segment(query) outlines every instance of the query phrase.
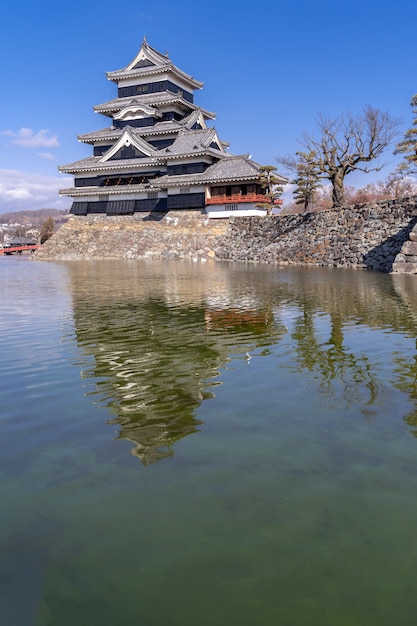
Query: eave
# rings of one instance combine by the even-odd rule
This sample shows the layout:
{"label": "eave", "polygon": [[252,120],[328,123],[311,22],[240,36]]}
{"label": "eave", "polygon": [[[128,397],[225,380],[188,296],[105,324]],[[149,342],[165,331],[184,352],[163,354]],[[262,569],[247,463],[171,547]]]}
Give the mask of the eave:
{"label": "eave", "polygon": [[175,75],[193,89],[203,89],[204,83],[195,79],[181,70],[171,63],[160,66],[151,66],[129,70],[119,70],[108,72],[106,74],[107,79],[113,82],[118,83],[128,79],[141,78],[145,77],[146,78],[162,74],[169,73]]}
{"label": "eave", "polygon": [[[108,79],[117,82],[126,78],[130,78],[138,76],[145,76],[158,74],[164,72],[169,72],[175,74],[194,88],[201,88],[204,84],[184,72],[174,65],[169,57],[168,53],[163,54],[148,44],[147,40],[145,35],[138,52],[129,64],[124,68],[106,73]],[[141,61],[148,60],[150,64],[144,64],[140,65]]]}
{"label": "eave", "polygon": [[[78,141],[89,144],[94,144],[100,141],[115,141],[122,135],[124,130],[127,126],[120,128],[110,128],[86,134],[78,135]],[[160,122],[154,126],[144,127],[130,127],[133,131],[135,135],[146,136],[156,136],[170,135],[168,134],[176,135],[183,126],[178,122],[173,121],[172,126],[162,130],[159,126],[165,122]]]}
{"label": "eave", "polygon": [[104,162],[98,160],[93,163],[85,160],[61,166],[57,169],[61,172],[75,175],[78,173],[95,173],[121,170],[126,171],[130,171],[133,173],[139,172],[145,168],[165,167],[166,163],[166,159],[160,159],[153,157],[155,158],[135,160],[130,159]]}
{"label": "eave", "polygon": [[75,187],[59,190],[59,195],[70,197],[76,197],[91,196],[91,197],[111,194],[124,195],[134,193],[145,193],[151,191],[161,190],[165,188],[155,184],[147,184],[145,185],[136,185],[124,186],[126,185],[99,187],[95,186],[79,188],[81,187]]}
{"label": "eave", "polygon": [[148,104],[157,108],[164,106],[176,104],[187,110],[194,111],[200,108],[205,118],[213,120],[216,118],[215,113],[207,111],[188,101],[179,95],[166,91],[155,94],[142,96],[138,95],[131,97],[117,98],[99,105],[94,106],[94,111],[101,114],[111,116],[116,113],[129,106],[138,103]]}

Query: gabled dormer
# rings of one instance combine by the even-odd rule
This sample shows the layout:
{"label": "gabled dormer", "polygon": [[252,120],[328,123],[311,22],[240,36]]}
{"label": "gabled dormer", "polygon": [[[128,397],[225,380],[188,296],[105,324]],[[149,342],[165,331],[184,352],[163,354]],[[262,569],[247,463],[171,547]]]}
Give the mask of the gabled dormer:
{"label": "gabled dormer", "polygon": [[147,105],[139,102],[137,99],[133,98],[127,106],[126,106],[113,116],[113,119],[119,121],[124,121],[136,119],[150,118],[154,118],[158,119],[162,118],[162,114],[159,110],[152,106]]}
{"label": "gabled dormer", "polygon": [[194,90],[203,88],[203,84],[181,70],[174,65],[167,54],[160,53],[149,45],[144,37],[139,51],[132,61],[124,68],[107,73],[107,78],[118,84],[118,97],[124,97],[141,93],[153,93],[167,89],[176,93],[182,91],[186,99],[192,102],[192,95]]}
{"label": "gabled dormer", "polygon": [[200,142],[201,146],[218,150],[222,152],[224,151],[223,144],[220,140],[214,127],[210,129],[207,129],[207,133],[203,136]]}
{"label": "gabled dormer", "polygon": [[206,120],[204,116],[201,108],[199,108],[194,111],[186,118],[185,122],[184,127],[189,130],[196,130],[207,129]]}
{"label": "gabled dormer", "polygon": [[131,71],[144,68],[145,67],[164,67],[170,64],[171,62],[167,53],[163,54],[150,46],[147,42],[146,36],[144,36],[140,49],[136,56],[124,69],[124,71]]}
{"label": "gabled dormer", "polygon": [[98,162],[103,163],[113,160],[141,158],[149,158],[155,154],[155,148],[139,136],[135,136],[128,130],[125,131],[113,147],[106,152]]}

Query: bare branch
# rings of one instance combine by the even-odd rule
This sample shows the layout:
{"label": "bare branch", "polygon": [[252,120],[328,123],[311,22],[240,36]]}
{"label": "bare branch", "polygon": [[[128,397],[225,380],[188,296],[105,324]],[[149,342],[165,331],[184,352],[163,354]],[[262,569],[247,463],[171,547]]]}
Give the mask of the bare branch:
{"label": "bare branch", "polygon": [[[388,112],[384,112],[367,105],[361,115],[356,117],[350,113],[334,118],[330,118],[319,115],[316,122],[319,133],[319,139],[307,133],[302,135],[301,142],[308,154],[314,153],[314,165],[319,172],[319,176],[326,178],[330,181],[333,187],[333,202],[335,206],[342,206],[344,199],[344,180],[347,175],[356,170],[365,172],[378,171],[384,166],[377,161],[383,152],[393,140],[397,134],[400,120],[391,116]],[[286,162],[290,169],[296,172],[297,158],[292,160],[287,157]]]}

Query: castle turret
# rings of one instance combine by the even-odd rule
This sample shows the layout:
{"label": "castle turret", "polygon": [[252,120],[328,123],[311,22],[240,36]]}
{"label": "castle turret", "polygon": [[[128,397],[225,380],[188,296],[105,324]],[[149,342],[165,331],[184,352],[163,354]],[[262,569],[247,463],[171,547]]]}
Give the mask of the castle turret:
{"label": "castle turret", "polygon": [[261,213],[255,206],[264,199],[265,190],[260,183],[259,174],[260,166],[247,156],[234,156],[227,153],[228,143],[220,139],[214,127],[209,127],[206,123],[215,119],[215,114],[194,104],[194,91],[201,89],[204,85],[175,66],[167,54],[163,54],[152,48],[144,38],[137,55],[125,68],[107,73],[107,79],[117,84],[117,98],[94,107],[94,111],[111,119],[111,126],[102,130],[78,136],[80,141],[92,146],[93,156],[62,166],[58,170],[74,175],[74,186],[59,193],[74,198],[70,213],[77,215],[86,215],[91,213],[130,214],[137,212],[164,212],[184,209],[205,212],[211,217],[225,217],[231,214],[247,215]]}

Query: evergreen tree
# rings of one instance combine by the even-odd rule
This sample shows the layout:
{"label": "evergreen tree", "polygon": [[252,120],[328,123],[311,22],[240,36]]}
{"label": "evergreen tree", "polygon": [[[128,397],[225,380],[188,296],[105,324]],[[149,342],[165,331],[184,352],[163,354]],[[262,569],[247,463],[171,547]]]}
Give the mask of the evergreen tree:
{"label": "evergreen tree", "polygon": [[395,154],[405,154],[404,159],[397,168],[400,173],[407,174],[417,174],[417,94],[413,96],[410,104],[413,108],[414,119],[412,127],[405,132],[403,140],[398,143],[395,150]]}
{"label": "evergreen tree", "polygon": [[293,169],[295,169],[296,178],[291,182],[297,186],[293,194],[296,204],[303,205],[304,211],[308,211],[313,208],[315,193],[320,186],[319,181],[321,176],[320,169],[317,164],[315,151],[308,152],[296,152],[296,159],[293,165]]}
{"label": "evergreen tree", "polygon": [[265,202],[258,203],[257,206],[261,208],[266,208],[268,214],[271,214],[275,201],[278,200],[283,192],[283,188],[282,184],[283,176],[278,177],[275,173],[277,169],[275,166],[270,165],[261,166],[259,173],[259,182],[265,192]]}

